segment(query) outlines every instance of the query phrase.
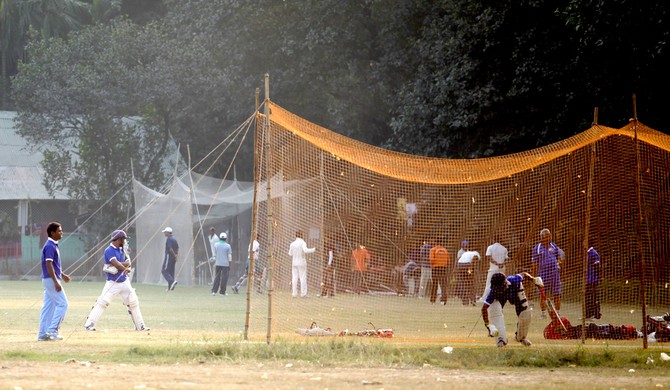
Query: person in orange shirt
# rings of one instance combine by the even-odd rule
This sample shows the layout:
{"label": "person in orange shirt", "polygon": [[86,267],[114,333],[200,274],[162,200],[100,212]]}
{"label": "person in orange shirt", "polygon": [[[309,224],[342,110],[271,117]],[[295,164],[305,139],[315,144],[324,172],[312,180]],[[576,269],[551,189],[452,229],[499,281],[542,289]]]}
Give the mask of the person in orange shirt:
{"label": "person in orange shirt", "polygon": [[437,295],[438,284],[441,290],[441,303],[446,306],[448,288],[447,284],[448,274],[448,267],[450,263],[450,256],[448,252],[444,247],[440,245],[437,238],[433,242],[436,244],[431,248],[429,257],[431,266],[432,282],[430,294],[430,302],[435,303]]}
{"label": "person in orange shirt", "polygon": [[353,279],[353,290],[355,294],[360,294],[360,288],[361,284],[364,280],[364,274],[367,270],[367,264],[370,260],[370,254],[364,246],[359,244],[357,249],[354,249],[352,253],[352,259],[354,272]]}

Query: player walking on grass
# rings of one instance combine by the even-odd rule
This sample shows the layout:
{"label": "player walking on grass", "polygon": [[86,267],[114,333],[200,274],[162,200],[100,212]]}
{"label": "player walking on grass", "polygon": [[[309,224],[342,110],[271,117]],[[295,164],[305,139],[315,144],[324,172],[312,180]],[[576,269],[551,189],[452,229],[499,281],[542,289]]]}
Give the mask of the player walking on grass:
{"label": "player walking on grass", "polygon": [[164,278],[166,279],[168,286],[166,291],[173,291],[178,282],[174,278],[176,262],[178,257],[179,247],[177,240],[173,236],[173,230],[171,227],[167,227],[162,231],[166,237],[165,254],[161,272]]}
{"label": "player walking on grass", "polygon": [[104,312],[111,302],[117,295],[121,297],[123,304],[128,307],[128,311],[134,324],[136,330],[141,331],[148,331],[149,329],[144,323],[140,309],[139,302],[135,289],[131,286],[129,274],[131,270],[131,262],[124,252],[124,245],[128,235],[122,230],[115,230],[111,236],[111,242],[104,253],[105,268],[104,268],[107,280],[100,295],[88,316],[84,326],[88,331],[96,331],[96,325]]}
{"label": "player walking on grass", "polygon": [[506,346],[508,342],[503,311],[503,307],[507,301],[514,305],[518,319],[515,340],[529,347],[532,343],[527,338],[528,333],[531,321],[531,315],[522,281],[524,277],[532,279],[535,285],[543,286],[542,278],[534,277],[526,272],[522,273],[507,277],[501,273],[497,273],[492,276],[491,283],[491,290],[488,296],[484,299],[484,304],[481,310],[483,320],[490,337],[496,337],[496,346],[501,347]]}
{"label": "player walking on grass", "polygon": [[42,270],[42,284],[44,288],[44,301],[40,316],[40,323],[38,337],[38,341],[58,340],[62,340],[62,336],[58,332],[67,310],[68,306],[68,301],[61,282],[70,282],[70,277],[61,271],[61,265],[60,256],[58,248],[58,241],[63,237],[63,232],[61,224],[57,222],[51,222],[47,227],[47,232],[48,238],[43,247],[41,260]]}

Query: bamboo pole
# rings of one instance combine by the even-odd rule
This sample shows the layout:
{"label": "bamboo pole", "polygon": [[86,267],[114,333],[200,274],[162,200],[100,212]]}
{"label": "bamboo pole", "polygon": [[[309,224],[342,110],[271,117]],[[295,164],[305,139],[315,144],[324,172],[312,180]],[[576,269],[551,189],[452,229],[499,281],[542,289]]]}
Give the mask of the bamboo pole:
{"label": "bamboo pole", "polygon": [[252,225],[249,249],[249,263],[247,283],[246,306],[244,334],[244,339],[248,341],[248,336],[250,325],[251,299],[251,295],[255,281],[255,258],[253,248],[253,243],[257,235],[257,198],[259,178],[259,156],[263,153],[257,153],[259,141],[258,138],[258,122],[259,100],[260,90],[256,87],[255,94],[255,108],[254,149],[254,191],[252,207]]}
{"label": "bamboo pole", "polygon": [[632,118],[634,134],[634,146],[636,163],[635,180],[635,184],[637,200],[638,218],[636,226],[637,242],[637,256],[641,264],[640,279],[640,295],[642,310],[643,346],[644,350],[648,348],[647,332],[646,295],[646,285],[645,281],[646,267],[646,263],[642,249],[642,230],[643,216],[640,177],[641,168],[640,165],[640,157],[638,133],[638,123],[636,101],[636,96],[634,93],[632,97],[633,103],[633,118]]}
{"label": "bamboo pole", "polygon": [[269,74],[265,73],[265,129],[264,133],[265,137],[265,148],[266,162],[265,166],[267,186],[266,191],[267,203],[266,201],[267,213],[267,231],[268,253],[268,298],[267,331],[266,342],[270,344],[272,336],[272,305],[274,286],[273,276],[274,258],[274,244],[273,217],[271,193],[272,188],[271,184],[272,174],[271,168],[272,158],[270,127],[270,110],[269,105],[270,101],[269,80]]}

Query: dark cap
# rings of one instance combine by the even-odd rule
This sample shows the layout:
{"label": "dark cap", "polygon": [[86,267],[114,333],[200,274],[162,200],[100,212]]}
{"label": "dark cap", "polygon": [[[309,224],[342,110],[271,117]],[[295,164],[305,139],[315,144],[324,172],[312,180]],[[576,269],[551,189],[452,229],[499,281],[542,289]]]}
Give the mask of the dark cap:
{"label": "dark cap", "polygon": [[127,237],[126,233],[122,230],[116,230],[112,232],[111,237],[111,241],[114,241],[121,238],[127,238]]}

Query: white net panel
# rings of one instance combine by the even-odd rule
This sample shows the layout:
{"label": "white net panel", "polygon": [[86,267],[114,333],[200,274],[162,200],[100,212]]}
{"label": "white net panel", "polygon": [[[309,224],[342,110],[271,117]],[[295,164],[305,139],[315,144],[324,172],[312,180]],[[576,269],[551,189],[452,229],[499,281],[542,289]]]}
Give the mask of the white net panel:
{"label": "white net panel", "polygon": [[249,240],[251,207],[253,202],[253,183],[219,179],[192,173],[192,179],[185,175],[175,179],[170,189],[164,194],[150,189],[134,180],[134,189],[136,212],[137,281],[141,283],[160,284],[165,282],[161,274],[161,268],[165,254],[165,237],[162,231],[166,226],[172,227],[174,236],[181,248],[175,271],[179,285],[206,284],[212,281],[211,265],[207,260],[212,256],[209,242],[206,236],[210,227],[214,227],[217,235],[225,231],[230,236],[228,241],[233,247],[236,267],[234,275],[244,271]]}

